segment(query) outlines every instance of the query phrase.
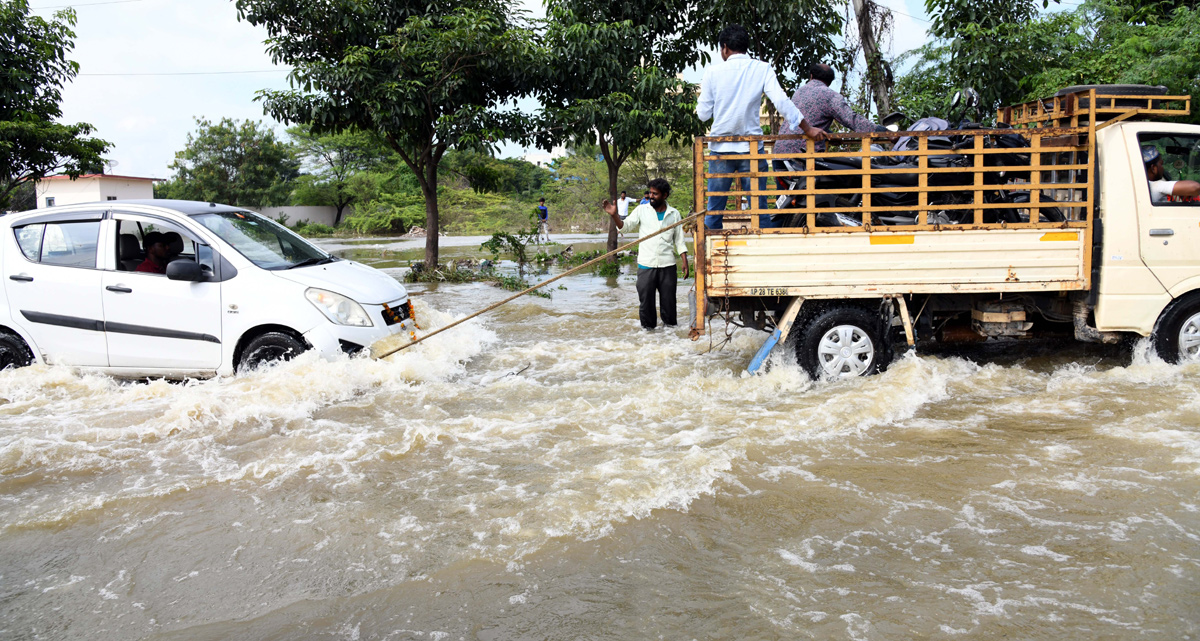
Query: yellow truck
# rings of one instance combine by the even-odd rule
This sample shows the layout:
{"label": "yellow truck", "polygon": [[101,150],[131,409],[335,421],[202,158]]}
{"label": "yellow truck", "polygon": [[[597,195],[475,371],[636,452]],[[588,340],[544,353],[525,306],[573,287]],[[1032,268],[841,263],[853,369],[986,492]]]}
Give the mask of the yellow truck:
{"label": "yellow truck", "polygon": [[[1200,360],[1200,203],[1175,197],[1155,201],[1142,153],[1154,148],[1172,179],[1200,178],[1200,126],[1160,121],[1190,114],[1190,96],[1171,96],[1152,88],[1091,86],[1061,92],[1053,97],[999,110],[996,128],[834,135],[822,150],[810,142],[802,152],[775,153],[775,145],[794,136],[701,137],[694,144],[696,211],[705,211],[708,196],[728,195],[745,208],[706,212],[719,228],[699,224],[695,237],[697,260],[693,341],[712,318],[772,332],[749,369],[756,370],[776,343],[793,345],[799,362],[813,377],[854,377],[882,371],[892,358],[894,345],[1026,338],[1058,334],[1089,342],[1117,342],[1126,337],[1151,337],[1157,353],[1167,361]],[[706,161],[734,157],[706,152],[709,142],[749,141],[749,173],[709,173]],[[743,189],[707,192],[709,178],[750,178]],[[768,197],[783,208],[762,208],[759,197]],[[757,179],[770,179],[764,190]]]}

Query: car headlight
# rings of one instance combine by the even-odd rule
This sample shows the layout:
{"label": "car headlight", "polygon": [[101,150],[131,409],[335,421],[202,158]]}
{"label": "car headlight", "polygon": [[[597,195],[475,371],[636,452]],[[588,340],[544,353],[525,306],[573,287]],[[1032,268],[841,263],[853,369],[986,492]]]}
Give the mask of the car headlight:
{"label": "car headlight", "polygon": [[306,298],[332,322],[341,325],[364,327],[372,327],[373,323],[362,306],[348,297],[326,290],[315,288],[310,288],[305,291]]}

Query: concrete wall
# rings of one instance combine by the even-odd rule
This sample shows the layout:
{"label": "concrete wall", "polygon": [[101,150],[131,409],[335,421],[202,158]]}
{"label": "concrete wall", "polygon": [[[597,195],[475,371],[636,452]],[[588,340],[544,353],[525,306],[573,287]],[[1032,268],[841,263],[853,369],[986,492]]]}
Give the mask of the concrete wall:
{"label": "concrete wall", "polygon": [[132,179],[108,176],[88,176],[73,180],[62,178],[55,178],[38,182],[35,187],[38,209],[47,207],[47,197],[54,198],[55,206],[113,200],[148,199],[153,198],[153,182],[149,180]]}
{"label": "concrete wall", "polygon": [[[263,208],[257,211],[267,217],[276,219],[282,214],[287,214],[287,225],[294,225],[300,221],[322,224],[332,226],[336,215],[336,208],[331,206],[287,206],[283,207],[273,207]],[[352,207],[345,207],[342,217],[343,221],[353,213]]]}

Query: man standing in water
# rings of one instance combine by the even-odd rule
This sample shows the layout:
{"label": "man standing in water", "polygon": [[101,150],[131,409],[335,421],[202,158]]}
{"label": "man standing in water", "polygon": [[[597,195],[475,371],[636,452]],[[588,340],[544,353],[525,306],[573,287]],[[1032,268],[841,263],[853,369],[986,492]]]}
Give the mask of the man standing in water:
{"label": "man standing in water", "polygon": [[[677,325],[676,302],[676,288],[677,284],[676,255],[683,258],[683,277],[687,279],[691,273],[682,226],[672,230],[654,237],[639,245],[637,290],[640,304],[639,316],[642,327],[648,330],[654,329],[657,324],[655,304],[655,291],[660,299],[662,322],[667,326]],[[605,199],[601,206],[611,217],[618,230],[623,230],[627,225],[639,230],[640,239],[682,220],[679,212],[666,203],[670,193],[670,185],[666,180],[659,178],[650,181],[648,193],[649,203],[639,205],[622,221],[616,204]]]}

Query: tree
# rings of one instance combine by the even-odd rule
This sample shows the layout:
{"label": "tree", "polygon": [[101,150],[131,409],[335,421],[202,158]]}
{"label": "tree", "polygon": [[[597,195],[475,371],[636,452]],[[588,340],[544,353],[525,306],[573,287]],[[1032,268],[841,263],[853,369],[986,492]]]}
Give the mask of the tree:
{"label": "tree", "polygon": [[168,167],[176,171],[173,180],[159,189],[157,193],[170,198],[216,202],[252,207],[277,206],[287,204],[294,180],[299,174],[299,165],[292,146],[277,139],[273,131],[259,122],[247,120],[240,122],[226,118],[215,124],[203,118],[196,118],[197,132],[189,135],[185,149],[176,153],[174,162]]}
{"label": "tree", "polygon": [[268,30],[268,50],[275,62],[292,66],[291,90],[258,92],[268,114],[288,123],[309,123],[314,133],[325,134],[353,127],[379,135],[416,175],[425,201],[426,223],[426,263],[432,267],[438,263],[438,167],[450,148],[483,149],[505,138],[527,139],[533,123],[516,109],[504,111],[502,106],[527,93],[535,79],[540,54],[533,31],[500,0],[451,0],[436,4],[415,0],[329,0],[318,3],[297,3],[292,0],[236,0],[240,18]]}
{"label": "tree", "polygon": [[103,155],[111,145],[104,140],[88,137],[95,129],[85,122],[69,125],[55,122],[61,115],[61,88],[78,74],[78,64],[65,58],[73,47],[75,15],[70,9],[57,12],[51,21],[30,14],[27,0],[0,0],[0,85],[0,210],[6,209],[14,193],[21,185],[61,171],[74,178],[83,173],[100,171]]}
{"label": "tree", "polygon": [[466,186],[478,192],[490,192],[510,194],[516,196],[530,196],[541,190],[543,185],[551,181],[552,175],[549,171],[525,160],[516,158],[498,159],[487,153],[467,151],[452,151],[445,156],[443,167],[445,172],[457,176],[464,181]]}
{"label": "tree", "polygon": [[[704,131],[695,115],[696,87],[674,76],[701,55],[690,43],[662,35],[676,32],[661,21],[672,14],[668,12],[675,0],[665,0],[653,6],[614,3],[592,0],[550,0],[546,40],[550,55],[547,78],[540,90],[544,111],[560,138],[578,147],[596,144],[607,167],[608,197],[615,200],[619,192],[618,178],[622,164],[654,138],[668,138],[678,143]],[[609,252],[617,248],[617,227],[609,221],[607,245]],[[686,10],[688,6],[680,1],[674,10]]]}
{"label": "tree", "polygon": [[984,110],[995,108],[1019,95],[1023,79],[1040,71],[1043,66],[1042,52],[1053,44],[1046,34],[1028,29],[1029,24],[1037,20],[1037,5],[1046,6],[1050,0],[926,0],[926,7],[931,19],[930,34],[946,43],[944,63],[949,80],[959,86],[971,86],[979,92]]}
{"label": "tree", "polygon": [[[1090,0],[1071,12],[1042,18],[1027,28],[1055,34],[1055,48],[1046,56],[1043,68],[1022,82],[1026,100],[1047,95],[1065,86],[1080,84],[1138,84],[1165,85],[1171,94],[1200,94],[1200,7],[1194,2],[1180,4],[1131,0]],[[1200,123],[1200,113],[1195,112],[1184,121]]]}
{"label": "tree", "polygon": [[336,208],[334,226],[340,224],[345,208],[355,202],[355,190],[351,188],[350,182],[357,173],[371,170],[385,163],[391,155],[375,135],[355,129],[349,129],[341,133],[318,135],[307,125],[297,125],[286,130],[292,139],[302,166],[310,172],[299,178],[293,200],[299,204],[331,206]]}
{"label": "tree", "polygon": [[[781,77],[781,84],[786,90],[807,79],[809,65],[826,60],[836,52],[835,38],[842,32],[843,20],[838,8],[842,3],[823,0],[723,0],[715,3],[697,3],[690,12],[694,20],[687,24],[686,37],[692,47],[706,46],[716,49],[718,33],[727,24],[738,23],[745,27],[750,37],[749,55],[769,63]],[[779,129],[774,108],[768,100],[767,110],[771,117],[773,130]]]}
{"label": "tree", "polygon": [[[1017,49],[1016,55],[995,55],[994,68],[975,81],[965,75],[978,51],[956,61],[955,54],[966,44],[942,39],[907,54],[919,56],[916,64],[897,82],[896,101],[911,116],[943,115],[947,97],[958,87],[969,84],[980,90],[986,106],[1018,103],[1051,95],[1064,87],[1082,84],[1164,84],[1172,94],[1195,94],[1200,92],[1200,12],[1193,1],[1179,5],[1149,0],[1088,0],[1074,10],[1042,14],[1018,24],[994,27],[1005,32],[1006,42]],[[982,0],[975,12],[982,12],[988,0]],[[1185,121],[1200,122],[1200,115],[1194,114]],[[979,34],[978,25],[966,31]]]}

